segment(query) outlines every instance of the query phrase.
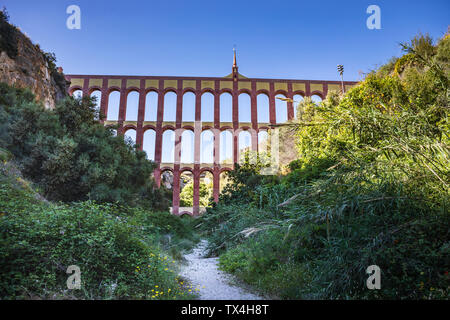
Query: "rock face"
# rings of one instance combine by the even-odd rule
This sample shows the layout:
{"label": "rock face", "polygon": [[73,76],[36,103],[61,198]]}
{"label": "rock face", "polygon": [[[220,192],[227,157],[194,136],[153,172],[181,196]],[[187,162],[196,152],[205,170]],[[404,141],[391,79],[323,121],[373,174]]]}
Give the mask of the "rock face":
{"label": "rock face", "polygon": [[[17,27],[14,39],[17,43],[17,55],[12,59],[5,50],[0,49],[0,81],[17,87],[28,88],[34,93],[39,101],[42,101],[46,108],[52,109],[58,101],[66,96],[66,92],[67,84],[62,73],[57,70],[54,66],[50,67],[48,62],[38,45],[34,45],[29,38],[22,33]],[[0,37],[4,35],[0,34]]]}

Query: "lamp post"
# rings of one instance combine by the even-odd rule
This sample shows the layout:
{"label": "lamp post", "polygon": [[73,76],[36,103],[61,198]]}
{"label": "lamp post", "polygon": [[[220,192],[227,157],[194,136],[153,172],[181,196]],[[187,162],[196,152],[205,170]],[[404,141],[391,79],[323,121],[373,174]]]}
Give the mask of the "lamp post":
{"label": "lamp post", "polygon": [[345,93],[345,90],[343,81],[343,77],[344,69],[343,65],[339,65],[338,64],[337,69],[341,77],[342,93]]}

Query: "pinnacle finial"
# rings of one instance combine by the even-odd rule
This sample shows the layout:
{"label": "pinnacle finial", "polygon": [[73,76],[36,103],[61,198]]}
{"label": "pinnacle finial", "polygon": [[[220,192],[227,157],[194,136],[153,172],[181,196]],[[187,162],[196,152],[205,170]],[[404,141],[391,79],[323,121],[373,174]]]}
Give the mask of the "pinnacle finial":
{"label": "pinnacle finial", "polygon": [[234,45],[233,50],[233,55],[234,53],[233,62],[233,68],[237,67],[236,54],[236,49]]}

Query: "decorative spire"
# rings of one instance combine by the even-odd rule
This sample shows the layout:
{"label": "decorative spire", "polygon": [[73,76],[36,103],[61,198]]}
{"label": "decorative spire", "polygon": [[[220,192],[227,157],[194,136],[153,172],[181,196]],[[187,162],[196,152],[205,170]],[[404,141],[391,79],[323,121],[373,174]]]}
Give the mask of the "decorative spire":
{"label": "decorative spire", "polygon": [[237,81],[238,79],[238,71],[236,55],[236,49],[234,45],[233,50],[234,55],[233,59],[232,76],[234,81]]}

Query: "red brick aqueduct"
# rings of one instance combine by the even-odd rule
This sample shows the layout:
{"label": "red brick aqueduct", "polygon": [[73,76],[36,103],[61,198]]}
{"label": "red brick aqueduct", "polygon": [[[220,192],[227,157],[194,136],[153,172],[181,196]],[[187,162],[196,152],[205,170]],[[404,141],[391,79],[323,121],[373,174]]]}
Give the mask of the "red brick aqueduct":
{"label": "red brick aqueduct", "polygon": [[[145,131],[153,130],[155,134],[154,160],[157,166],[154,173],[156,184],[160,186],[162,172],[171,171],[173,175],[173,194],[172,213],[179,215],[186,213],[196,215],[200,214],[199,197],[200,176],[208,170],[213,176],[213,197],[217,203],[219,196],[220,175],[225,171],[232,170],[239,157],[238,138],[240,132],[249,132],[251,136],[251,149],[257,152],[259,132],[268,130],[271,124],[277,124],[276,96],[280,95],[291,100],[297,95],[308,97],[315,95],[323,99],[330,90],[341,90],[341,81],[333,81],[278,79],[248,78],[239,74],[235,58],[231,74],[225,77],[184,77],[162,76],[120,76],[98,75],[66,75],[66,79],[71,82],[68,91],[70,95],[79,89],[85,95],[90,95],[95,91],[101,92],[100,113],[108,115],[108,102],[110,94],[114,92],[120,92],[118,120],[104,120],[104,125],[119,124],[118,134],[124,134],[128,130],[136,130],[136,142],[142,150]],[[189,210],[180,209],[180,177],[185,170],[193,174],[193,208]],[[182,133],[186,130],[194,132],[194,163],[180,163]],[[200,154],[200,134],[206,130],[211,130],[213,134],[213,163],[201,163]],[[219,159],[220,135],[224,130],[232,133],[232,160],[227,163]],[[172,163],[162,163],[162,155],[163,135],[166,130],[174,130],[174,154]],[[183,95],[188,92],[195,94],[195,120],[190,122],[183,121]],[[163,120],[165,95],[169,92],[176,93],[176,121],[167,121]],[[202,96],[206,93],[212,93],[214,112],[213,121],[202,123]],[[126,116],[128,95],[133,92],[139,93],[137,120],[128,121]],[[225,122],[220,119],[221,109],[220,97],[223,93],[231,95],[232,121]],[[239,94],[250,95],[251,121],[244,122],[240,121]],[[268,97],[268,121],[258,121],[258,109],[257,98],[260,94]],[[151,92],[157,93],[157,106],[153,106],[156,121],[146,121],[145,116],[149,110],[146,104],[146,95]],[[287,120],[294,119],[294,109],[292,101],[287,100],[284,104],[287,109]],[[357,83],[352,81],[345,81],[344,85],[346,89]]]}

